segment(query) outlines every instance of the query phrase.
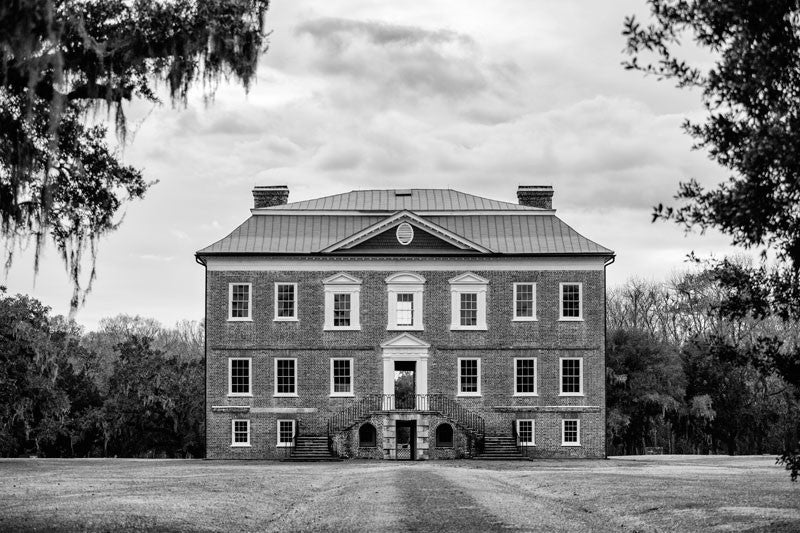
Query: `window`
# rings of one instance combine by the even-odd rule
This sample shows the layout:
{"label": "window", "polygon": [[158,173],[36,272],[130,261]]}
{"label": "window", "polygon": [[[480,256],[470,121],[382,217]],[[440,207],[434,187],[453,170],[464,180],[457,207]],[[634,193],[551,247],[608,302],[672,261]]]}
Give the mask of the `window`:
{"label": "window", "polygon": [[353,358],[346,359],[331,359],[330,366],[331,383],[330,384],[330,396],[353,396]]}
{"label": "window", "polygon": [[486,304],[488,280],[471,273],[466,273],[449,280],[451,295],[451,330],[486,330]]}
{"label": "window", "polygon": [[414,323],[414,293],[400,293],[396,295],[397,297],[397,317],[396,322],[398,326],[412,326]]}
{"label": "window", "polygon": [[560,377],[561,385],[560,396],[583,396],[582,381],[582,358],[560,358]]}
{"label": "window", "polygon": [[295,420],[277,420],[277,447],[290,447],[294,445],[295,429]]}
{"label": "window", "polygon": [[240,420],[234,419],[232,422],[232,436],[231,447],[245,447],[250,446],[250,420]]}
{"label": "window", "polygon": [[251,321],[252,317],[251,313],[252,305],[251,289],[252,285],[249,283],[229,283],[229,306],[228,321]]}
{"label": "window", "polygon": [[473,327],[477,325],[478,302],[478,297],[477,293],[460,293],[460,325]]}
{"label": "window", "polygon": [[513,287],[514,301],[514,321],[533,321],[537,320],[536,315],[536,283],[514,283]]}
{"label": "window", "polygon": [[275,396],[297,396],[296,359],[275,359]]}
{"label": "window", "polygon": [[481,396],[480,377],[480,359],[476,358],[459,358],[458,361],[459,376],[458,393],[459,396]]}
{"label": "window", "polygon": [[325,295],[325,307],[324,330],[360,330],[360,299],[361,281],[343,272],[323,280]]}
{"label": "window", "polygon": [[251,358],[229,358],[229,396],[252,396],[251,389],[251,374],[250,370],[251,362]]}
{"label": "window", "polygon": [[582,283],[560,283],[560,320],[565,321],[578,321],[583,320],[582,313]]}
{"label": "window", "polygon": [[388,317],[387,330],[423,330],[423,295],[425,279],[417,274],[406,272],[391,275],[386,278],[388,303]]}
{"label": "window", "polygon": [[376,428],[370,423],[364,423],[359,429],[359,447],[363,447],[372,448],[376,447]]}
{"label": "window", "polygon": [[442,423],[437,426],[435,434],[435,446],[441,448],[453,448],[453,437],[454,433],[451,425],[447,423]]}
{"label": "window", "polygon": [[517,433],[518,443],[521,445],[535,445],[535,421],[530,419],[525,419],[521,420],[517,420]]}
{"label": "window", "polygon": [[537,395],[537,358],[514,358],[514,381],[515,383],[514,396],[533,396]]}
{"label": "window", "polygon": [[580,446],[580,420],[562,420],[562,446]]}
{"label": "window", "polygon": [[294,321],[298,320],[297,315],[297,283],[275,283],[275,321]]}

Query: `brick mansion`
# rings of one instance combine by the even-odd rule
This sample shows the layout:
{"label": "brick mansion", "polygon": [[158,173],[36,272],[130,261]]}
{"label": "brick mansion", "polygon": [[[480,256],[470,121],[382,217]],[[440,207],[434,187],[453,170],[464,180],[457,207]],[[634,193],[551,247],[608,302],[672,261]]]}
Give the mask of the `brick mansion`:
{"label": "brick mansion", "polygon": [[254,206],[246,221],[225,237],[195,254],[206,271],[206,446],[208,458],[317,460],[346,458],[409,459],[564,457],[605,458],[605,268],[614,260],[614,252],[582,236],[555,215],[550,186],[519,186],[516,204],[443,189],[361,190],[289,204],[286,186],[255,187]]}

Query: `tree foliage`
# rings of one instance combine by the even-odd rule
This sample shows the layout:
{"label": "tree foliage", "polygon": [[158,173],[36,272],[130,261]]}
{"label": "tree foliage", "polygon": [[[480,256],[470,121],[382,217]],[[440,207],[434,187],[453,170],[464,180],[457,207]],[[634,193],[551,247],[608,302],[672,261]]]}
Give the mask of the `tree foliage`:
{"label": "tree foliage", "polygon": [[[247,88],[252,81],[259,56],[265,49],[264,17],[269,0],[180,0],[165,2],[154,0],[88,0],[77,2],[62,0],[12,0],[0,3],[0,233],[6,239],[7,267],[11,265],[14,251],[33,237],[36,245],[36,263],[45,240],[52,240],[66,264],[73,284],[72,309],[76,308],[91,288],[98,238],[118,227],[120,209],[126,201],[142,198],[150,185],[137,169],[119,163],[118,155],[107,141],[107,127],[91,119],[101,107],[113,114],[114,129],[124,141],[126,125],[123,103],[135,97],[158,103],[158,85],[164,84],[173,103],[185,102],[190,88],[200,82],[210,98],[221,76],[231,76]],[[81,268],[89,252],[92,267],[85,287],[81,287]]]}

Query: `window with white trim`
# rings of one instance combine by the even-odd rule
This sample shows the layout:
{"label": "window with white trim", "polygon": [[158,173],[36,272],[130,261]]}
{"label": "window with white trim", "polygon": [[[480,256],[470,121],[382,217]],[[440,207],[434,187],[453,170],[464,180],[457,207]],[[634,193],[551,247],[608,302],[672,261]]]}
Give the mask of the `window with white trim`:
{"label": "window with white trim", "polygon": [[275,297],[274,301],[275,307],[275,312],[274,321],[297,321],[297,283],[275,283]]}
{"label": "window with white trim", "polygon": [[582,283],[560,283],[560,313],[559,320],[566,321],[579,321],[583,320],[582,309]]}
{"label": "window with white trim", "polygon": [[451,295],[451,330],[487,330],[486,315],[486,301],[488,286],[488,280],[471,273],[465,273],[449,280]]}
{"label": "window with white trim", "polygon": [[276,447],[290,447],[294,445],[295,429],[295,420],[279,420],[277,422],[277,440]]}
{"label": "window with white trim", "polygon": [[231,447],[250,447],[250,420],[244,419],[234,419],[232,422]]}
{"label": "window with white trim", "polygon": [[228,316],[228,321],[252,321],[252,283],[229,283]]}
{"label": "window with white trim", "polygon": [[323,280],[325,295],[325,307],[324,330],[360,330],[360,299],[361,281],[344,273],[340,273]]}
{"label": "window with white trim", "polygon": [[517,425],[517,434],[518,444],[523,445],[528,445],[532,446],[535,445],[535,421],[532,419],[520,419],[516,421]]}
{"label": "window with white trim", "polygon": [[580,420],[576,419],[566,419],[562,421],[562,446],[580,446]]}
{"label": "window with white trim", "polygon": [[514,396],[536,396],[538,392],[537,387],[537,358],[514,358],[514,381],[515,385],[514,392]]}
{"label": "window with white trim", "polygon": [[330,374],[331,378],[330,387],[330,396],[353,396],[353,358],[335,358],[330,360]]}
{"label": "window with white trim", "polygon": [[513,321],[537,321],[536,308],[536,283],[513,283],[513,290],[514,310]]}
{"label": "window with white trim", "polygon": [[297,396],[297,360],[293,358],[275,358],[275,387],[274,396]]}
{"label": "window with white trim", "polygon": [[582,382],[583,384],[582,374],[583,358],[560,358],[560,396],[583,396],[583,391]]}
{"label": "window with white trim", "polygon": [[252,382],[251,367],[251,358],[229,358],[228,372],[229,376],[229,382],[228,396],[252,396],[251,387]]}
{"label": "window with white trim", "polygon": [[458,358],[458,396],[481,396],[481,370],[480,358]]}
{"label": "window with white trim", "polygon": [[423,297],[425,278],[416,274],[408,272],[402,272],[386,277],[388,306],[387,313],[387,330],[423,330]]}

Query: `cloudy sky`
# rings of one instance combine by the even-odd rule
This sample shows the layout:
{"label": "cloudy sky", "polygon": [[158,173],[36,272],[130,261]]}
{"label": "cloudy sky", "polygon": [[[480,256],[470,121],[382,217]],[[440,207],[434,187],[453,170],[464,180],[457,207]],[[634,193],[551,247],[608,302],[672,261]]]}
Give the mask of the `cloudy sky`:
{"label": "cloudy sky", "polygon": [[[178,320],[203,318],[203,268],[195,263],[194,252],[226,235],[249,215],[253,185],[287,184],[292,202],[356,189],[441,187],[515,203],[518,184],[553,184],[558,215],[584,235],[616,251],[618,261],[607,270],[610,286],[634,276],[661,280],[684,267],[687,252],[726,254],[726,238],[714,234],[685,236],[677,226],[650,222],[653,204],[670,201],[679,180],[692,176],[711,186],[726,176],[701,153],[690,151],[691,142],[679,128],[685,117],[703,117],[698,95],[623,69],[622,23],[625,15],[644,12],[644,0],[504,0],[500,2],[361,0],[336,1],[274,0],[267,22],[272,31],[270,50],[260,62],[258,79],[248,94],[236,85],[221,85],[212,106],[204,106],[199,92],[184,110],[133,103],[128,113],[133,133],[123,155],[125,162],[142,168],[149,179],[158,181],[144,201],[128,205],[121,229],[102,240],[95,289],[76,319],[91,330],[102,317],[124,313],[155,317],[168,326]],[[67,275],[53,247],[49,247],[35,285],[30,254],[19,256],[5,282],[11,293],[30,293],[64,314],[71,294]]]}

